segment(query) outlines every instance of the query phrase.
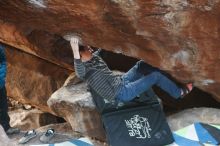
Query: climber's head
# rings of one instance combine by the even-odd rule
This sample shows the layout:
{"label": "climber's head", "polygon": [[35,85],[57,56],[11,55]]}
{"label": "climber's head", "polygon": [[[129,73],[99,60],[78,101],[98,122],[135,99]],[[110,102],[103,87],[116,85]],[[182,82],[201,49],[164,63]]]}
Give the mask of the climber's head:
{"label": "climber's head", "polygon": [[92,57],[93,49],[89,46],[85,46],[79,45],[79,51],[81,58],[82,61],[84,62],[89,61]]}

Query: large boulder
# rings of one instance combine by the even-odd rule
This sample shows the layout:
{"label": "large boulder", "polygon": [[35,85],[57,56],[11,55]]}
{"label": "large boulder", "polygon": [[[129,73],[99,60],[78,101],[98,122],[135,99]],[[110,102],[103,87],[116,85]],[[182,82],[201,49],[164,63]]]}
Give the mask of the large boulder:
{"label": "large boulder", "polygon": [[105,1],[101,0],[92,1],[92,0],[71,1],[55,0],[57,1],[35,0],[28,0],[24,1],[0,1],[0,15],[1,23],[6,24],[14,25],[14,31],[10,31],[15,34],[16,38],[21,35],[23,39],[19,40],[11,41],[11,36],[5,35],[7,31],[0,30],[0,41],[10,44],[23,50],[27,50],[36,55],[54,61],[70,63],[72,55],[66,41],[62,39],[63,35],[71,33],[79,35],[83,40],[87,44],[116,52],[118,52],[144,60],[171,73],[177,79],[183,82],[190,81],[194,81],[196,86],[213,94],[218,101],[220,101],[220,92],[219,88],[220,82],[219,69],[220,63],[219,61],[220,21],[219,17],[220,13],[220,1],[218,0],[157,0],[152,1],[140,0],[109,0]]}
{"label": "large boulder", "polygon": [[76,78],[74,74],[72,74],[67,80],[64,85],[64,86],[59,89],[54,93],[52,95],[49,99],[47,103],[48,103],[48,105],[55,114],[62,117],[69,123],[70,123],[73,130],[74,131],[80,132],[82,135],[86,135],[100,140],[105,140],[105,135],[103,127],[101,121],[99,113],[96,111],[94,103],[93,103],[91,94],[88,90],[87,92],[87,87],[85,82],[81,82]]}

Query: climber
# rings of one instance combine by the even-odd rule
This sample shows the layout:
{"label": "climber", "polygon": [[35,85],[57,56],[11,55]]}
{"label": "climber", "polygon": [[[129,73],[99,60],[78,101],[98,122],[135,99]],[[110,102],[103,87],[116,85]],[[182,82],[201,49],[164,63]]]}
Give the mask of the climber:
{"label": "climber", "polygon": [[165,91],[170,94],[173,98],[177,99],[181,99],[193,89],[193,84],[189,83],[180,88],[174,83],[165,76],[161,74],[159,69],[154,69],[142,61],[138,61],[135,66],[131,68],[128,72],[123,75],[116,75],[110,70],[106,64],[99,55],[99,51],[94,52],[89,45],[84,47],[78,44],[79,42],[78,38],[72,37],[70,40],[70,45],[71,45],[74,57],[74,64],[76,75],[81,79],[86,81],[89,87],[90,87],[102,97],[110,101],[116,101],[114,100],[125,102],[130,101],[142,93],[150,88],[154,85],[158,86]]}
{"label": "climber", "polygon": [[10,119],[8,114],[8,110],[7,95],[5,86],[6,70],[6,60],[5,51],[5,47],[4,45],[0,43],[0,123],[4,129],[7,135],[8,134],[15,134],[20,132],[21,131],[17,128],[14,128],[10,127]]}

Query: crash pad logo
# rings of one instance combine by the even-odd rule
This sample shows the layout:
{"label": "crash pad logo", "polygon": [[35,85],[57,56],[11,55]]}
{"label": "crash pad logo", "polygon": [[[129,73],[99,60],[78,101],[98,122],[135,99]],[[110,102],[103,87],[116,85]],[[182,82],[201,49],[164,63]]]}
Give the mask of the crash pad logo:
{"label": "crash pad logo", "polygon": [[152,131],[152,130],[149,123],[147,118],[139,116],[140,115],[134,115],[131,119],[127,120],[125,120],[126,126],[128,129],[129,135],[132,137],[141,138],[139,139],[151,138],[150,131]]}

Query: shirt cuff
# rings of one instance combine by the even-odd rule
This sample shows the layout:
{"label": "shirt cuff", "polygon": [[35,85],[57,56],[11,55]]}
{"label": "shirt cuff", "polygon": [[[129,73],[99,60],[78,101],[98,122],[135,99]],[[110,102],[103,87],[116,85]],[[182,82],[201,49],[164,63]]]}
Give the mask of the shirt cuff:
{"label": "shirt cuff", "polygon": [[74,59],[74,62],[77,63],[81,63],[82,62],[81,59]]}

